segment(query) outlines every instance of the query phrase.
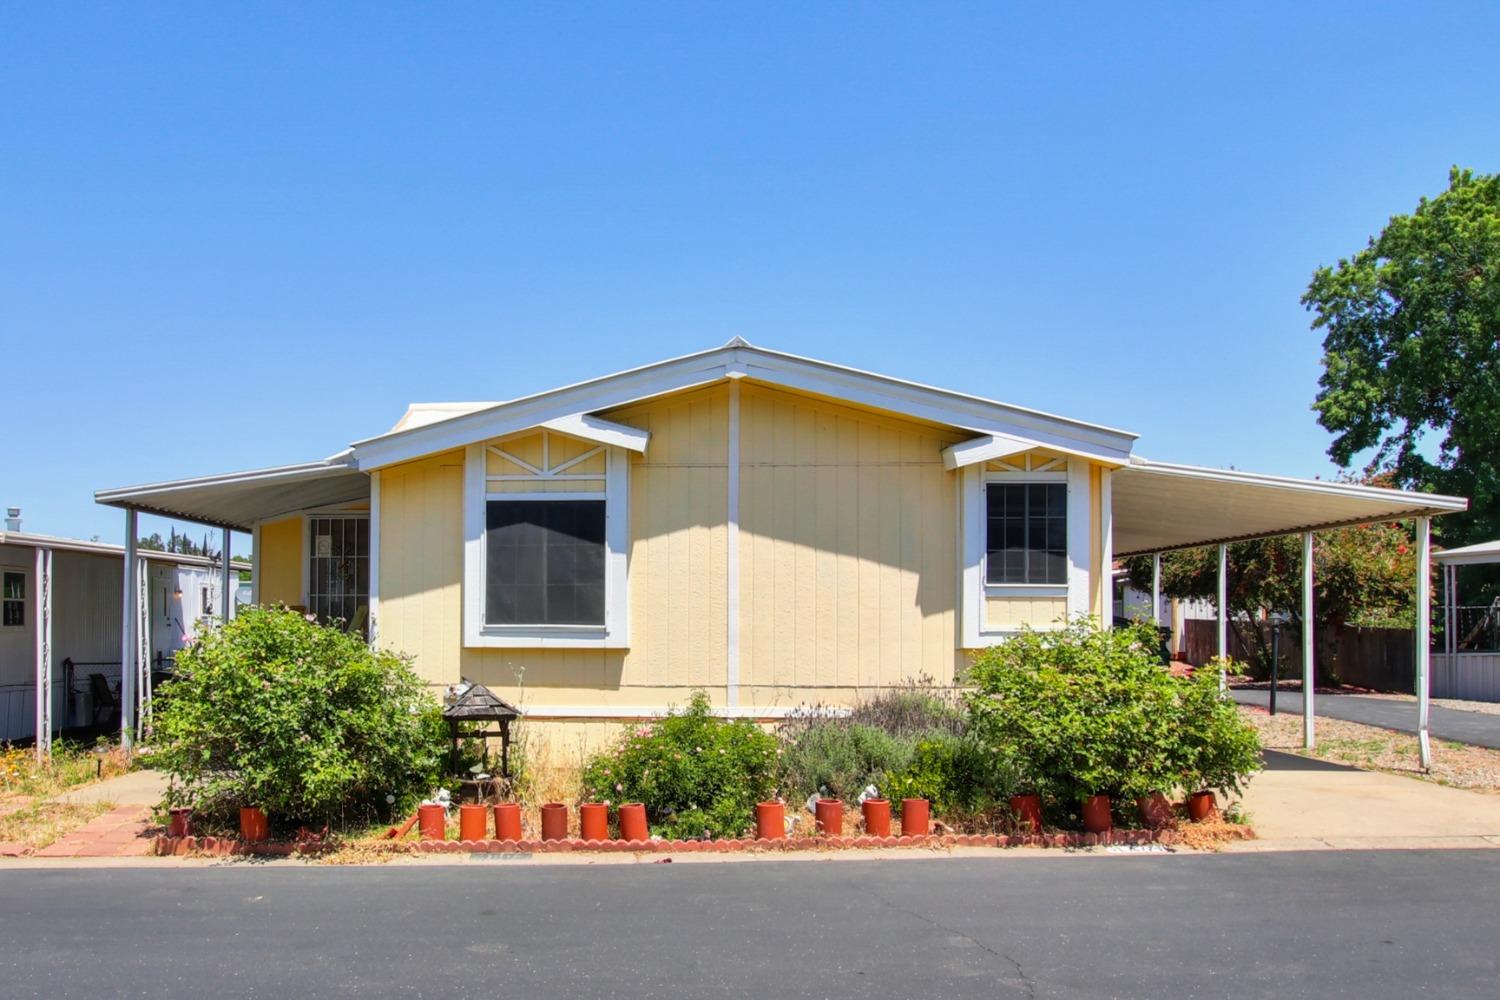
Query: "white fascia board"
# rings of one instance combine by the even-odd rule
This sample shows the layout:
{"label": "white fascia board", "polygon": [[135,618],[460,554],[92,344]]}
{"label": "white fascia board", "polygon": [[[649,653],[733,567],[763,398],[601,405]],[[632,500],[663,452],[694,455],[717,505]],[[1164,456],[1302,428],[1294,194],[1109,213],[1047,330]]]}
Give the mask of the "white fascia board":
{"label": "white fascia board", "polygon": [[616,423],[585,413],[578,413],[546,421],[540,426],[554,431],[608,446],[618,447],[639,453],[645,452],[650,436],[648,431]]}
{"label": "white fascia board", "polygon": [[942,453],[945,469],[950,471],[1026,452],[1038,446],[1036,442],[1007,435],[990,434],[963,441],[945,448]]}
{"label": "white fascia board", "polygon": [[239,485],[284,479],[304,479],[349,472],[353,468],[346,450],[333,458],[282,466],[101,490],[95,492],[94,498],[97,503],[111,505],[128,505],[131,500],[150,497],[158,494],[218,485]]}
{"label": "white fascia board", "polygon": [[1323,481],[1151,461],[1134,455],[1129,462],[1129,469],[1163,475],[1234,484],[1242,484],[1284,489],[1296,492],[1396,503],[1408,508],[1410,513],[1426,512],[1441,513],[1467,510],[1469,503],[1467,498],[1369,486],[1364,484]]}
{"label": "white fascia board", "polygon": [[1039,446],[1108,463],[1123,464],[1129,460],[1135,434],[888,377],[747,346],[731,346],[687,356],[531,396],[453,418],[356,442],[353,446],[357,468],[365,471],[542,425],[549,421],[607,409],[724,379],[743,377],[969,430],[976,434],[1025,438]]}

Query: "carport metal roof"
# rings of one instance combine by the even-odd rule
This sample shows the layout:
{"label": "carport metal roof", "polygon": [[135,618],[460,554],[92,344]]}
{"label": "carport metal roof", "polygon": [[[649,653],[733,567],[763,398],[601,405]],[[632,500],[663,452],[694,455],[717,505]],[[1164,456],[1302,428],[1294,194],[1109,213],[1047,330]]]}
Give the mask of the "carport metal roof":
{"label": "carport metal roof", "polygon": [[351,467],[351,453],[347,451],[319,461],[152,484],[102,490],[95,494],[96,502],[250,533],[254,522],[301,510],[370,498],[370,476]]}
{"label": "carport metal roof", "polygon": [[1357,484],[1309,480],[1157,462],[1132,457],[1130,464],[1114,472],[1111,485],[1115,556],[1127,556],[1319,530],[1343,526],[1449,513],[1467,509],[1465,498],[1380,488]]}

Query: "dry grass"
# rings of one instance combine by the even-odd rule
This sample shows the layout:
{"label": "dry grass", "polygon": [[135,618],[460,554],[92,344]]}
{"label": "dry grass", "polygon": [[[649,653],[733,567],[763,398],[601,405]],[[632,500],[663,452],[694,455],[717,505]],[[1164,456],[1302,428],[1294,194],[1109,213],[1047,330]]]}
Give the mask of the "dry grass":
{"label": "dry grass", "polygon": [[114,807],[108,802],[64,803],[42,800],[35,800],[0,817],[0,841],[24,844],[32,850],[43,848]]}
{"label": "dry grass", "polygon": [[110,746],[94,750],[58,741],[49,760],[38,763],[33,748],[0,745],[0,801],[48,798],[69,789],[128,772],[130,768],[129,759],[116,747]]}
{"label": "dry grass", "polygon": [[1275,718],[1259,707],[1241,706],[1241,714],[1256,727],[1266,748],[1472,790],[1500,792],[1500,751],[1432,738],[1432,769],[1426,773],[1420,768],[1418,742],[1414,734],[1323,717],[1317,719],[1317,745],[1311,752],[1302,748],[1302,718],[1300,714],[1278,714]]}

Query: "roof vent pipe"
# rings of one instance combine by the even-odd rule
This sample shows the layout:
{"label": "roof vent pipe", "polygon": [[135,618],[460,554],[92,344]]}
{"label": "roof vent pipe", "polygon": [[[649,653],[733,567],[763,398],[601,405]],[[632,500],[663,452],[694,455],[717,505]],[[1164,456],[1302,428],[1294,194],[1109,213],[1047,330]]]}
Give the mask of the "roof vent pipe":
{"label": "roof vent pipe", "polygon": [[21,532],[21,508],[16,506],[11,506],[6,508],[5,530],[9,532]]}

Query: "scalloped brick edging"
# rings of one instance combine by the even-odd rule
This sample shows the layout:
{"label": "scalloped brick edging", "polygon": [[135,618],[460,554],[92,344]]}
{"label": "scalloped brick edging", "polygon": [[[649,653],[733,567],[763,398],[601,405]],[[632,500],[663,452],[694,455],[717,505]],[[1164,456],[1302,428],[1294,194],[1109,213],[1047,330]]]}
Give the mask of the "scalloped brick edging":
{"label": "scalloped brick edging", "polygon": [[[853,836],[788,838],[775,840],[731,839],[708,841],[673,840],[623,841],[586,841],[582,839],[501,841],[422,840],[409,846],[422,853],[698,853],[767,853],[887,848],[1020,847],[1076,849],[1115,845],[1173,844],[1181,840],[1175,830],[1125,829],[1102,834],[1074,832],[1033,835],[979,835],[957,834],[890,837]],[[314,843],[247,842],[229,838],[157,837],[154,845],[157,856],[200,854],[219,855],[312,855],[334,848],[333,844]]]}

